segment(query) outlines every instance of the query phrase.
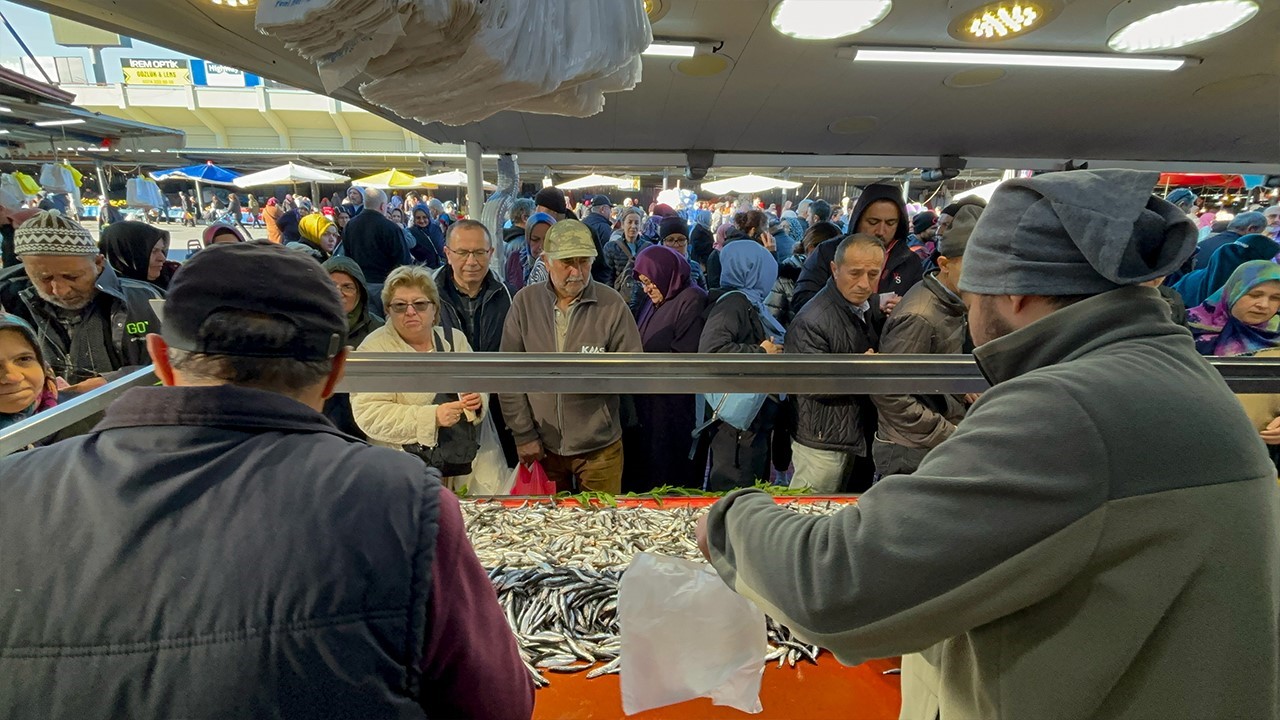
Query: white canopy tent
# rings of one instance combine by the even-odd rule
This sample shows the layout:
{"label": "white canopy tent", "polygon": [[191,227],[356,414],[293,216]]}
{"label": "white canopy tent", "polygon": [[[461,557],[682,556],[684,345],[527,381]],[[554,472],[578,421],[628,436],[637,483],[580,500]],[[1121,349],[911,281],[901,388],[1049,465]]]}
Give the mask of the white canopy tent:
{"label": "white canopy tent", "polygon": [[349,177],[341,174],[289,162],[283,165],[243,176],[235,180],[236,186],[243,188],[272,185],[284,185],[306,183],[310,185],[310,190],[313,200],[319,192],[318,183],[345,183],[349,181]]}
{"label": "white canopy tent", "polygon": [[738,193],[741,194],[762,192],[776,188],[793,189],[800,187],[803,183],[749,174],[741,176],[703,183],[701,187],[703,191],[719,195]]}
{"label": "white canopy tent", "polygon": [[[421,176],[415,179],[418,182],[436,186],[468,187],[468,177],[466,173],[462,171],[454,170],[432,175]],[[497,187],[495,184],[485,181],[483,183],[483,189],[487,191],[496,191]]]}
{"label": "white canopy tent", "polygon": [[623,178],[594,174],[556,185],[561,190],[575,190],[588,188],[603,187],[632,188],[635,184],[632,180]]}

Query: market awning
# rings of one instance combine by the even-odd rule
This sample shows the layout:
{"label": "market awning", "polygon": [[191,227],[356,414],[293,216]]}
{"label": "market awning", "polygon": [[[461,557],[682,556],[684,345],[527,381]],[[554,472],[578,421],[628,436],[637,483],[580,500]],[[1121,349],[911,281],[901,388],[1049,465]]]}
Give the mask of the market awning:
{"label": "market awning", "polygon": [[556,185],[561,190],[573,190],[589,188],[606,187],[629,188],[634,186],[634,182],[628,179],[596,174],[592,174]]}
{"label": "market awning", "polygon": [[151,177],[156,180],[171,180],[176,179],[187,180],[207,184],[234,186],[240,174],[215,165],[211,161],[204,164],[152,172]]}
{"label": "market awning", "polygon": [[794,189],[800,187],[803,183],[750,174],[711,182],[704,182],[701,187],[705,191],[720,195],[734,193],[757,193],[777,188],[788,189]]}
{"label": "market awning", "polygon": [[234,181],[236,185],[243,188],[268,185],[278,185],[302,183],[345,183],[349,181],[348,176],[324,170],[293,163],[287,163],[280,166],[242,176]]}
{"label": "market awning", "polygon": [[1181,186],[1194,187],[1214,187],[1228,189],[1242,189],[1246,187],[1243,177],[1238,175],[1203,173],[1162,173],[1157,184],[1163,187],[1177,187]]}
{"label": "market awning", "polygon": [[[455,170],[416,178],[416,181],[428,184],[432,186],[447,186],[466,187],[468,183],[468,178],[467,173]],[[483,185],[484,190],[493,191],[497,189],[497,186],[484,180]]]}
{"label": "market awning", "polygon": [[423,182],[408,173],[393,168],[386,171],[350,181],[352,185],[386,190],[391,189],[406,189],[429,188],[434,186]]}

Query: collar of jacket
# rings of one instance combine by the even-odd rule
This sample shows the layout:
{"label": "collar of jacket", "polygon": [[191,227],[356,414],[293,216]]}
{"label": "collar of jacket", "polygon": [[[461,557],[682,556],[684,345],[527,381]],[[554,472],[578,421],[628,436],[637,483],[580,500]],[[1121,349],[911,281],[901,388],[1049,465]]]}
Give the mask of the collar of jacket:
{"label": "collar of jacket", "polygon": [[939,301],[944,310],[954,316],[963,316],[967,314],[967,308],[959,296],[944,285],[936,278],[937,272],[928,274],[923,281],[926,287]]}
{"label": "collar of jacket", "polygon": [[[481,302],[486,302],[499,293],[504,293],[510,296],[510,292],[496,273],[491,268],[486,275],[486,283],[482,285]],[[461,296],[454,281],[451,264],[446,263],[432,273],[432,278],[442,290],[456,295]]]}
{"label": "collar of jacket", "polygon": [[333,426],[324,415],[298,401],[275,392],[227,385],[216,386],[150,387],[130,389],[108,408],[102,421],[96,426],[95,431],[132,427],[176,426],[219,427],[255,431],[323,432],[356,441]]}
{"label": "collar of jacket", "polygon": [[[832,303],[841,308],[846,310],[854,316],[864,320],[871,309],[870,299],[862,304],[862,306],[857,306],[845,298],[837,286],[833,277],[827,281],[826,289],[831,299]],[[875,293],[870,297],[876,297]]]}
{"label": "collar of jacket", "polygon": [[[104,263],[103,269],[95,282],[95,290],[104,293],[121,302],[127,302],[122,282],[109,263]],[[29,303],[34,302],[49,305],[38,293],[33,282],[21,294],[24,300]],[[156,297],[162,297],[157,292]]]}
{"label": "collar of jacket", "polygon": [[1043,368],[1077,359],[1101,348],[1131,339],[1183,335],[1190,341],[1190,333],[1172,322],[1167,304],[1156,289],[1142,286],[1129,286],[1106,292],[1057,311],[1013,333],[975,348],[974,356],[986,379],[993,385]]}
{"label": "collar of jacket", "polygon": [[[599,300],[596,292],[597,281],[593,280],[589,280],[575,302],[579,304],[594,304]],[[559,300],[552,282],[549,278],[545,283],[538,283],[544,287],[544,291],[550,299],[553,309]]]}

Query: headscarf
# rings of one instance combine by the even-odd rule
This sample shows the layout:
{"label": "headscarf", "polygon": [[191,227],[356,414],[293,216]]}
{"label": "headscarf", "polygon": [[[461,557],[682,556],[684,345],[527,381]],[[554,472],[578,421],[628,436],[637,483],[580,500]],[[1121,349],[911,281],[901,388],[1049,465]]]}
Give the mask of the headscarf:
{"label": "headscarf", "polygon": [[323,247],[321,239],[330,227],[334,227],[334,223],[322,214],[314,213],[304,216],[299,222],[299,230],[302,237],[318,246]]}
{"label": "headscarf", "polygon": [[274,207],[278,205],[278,201],[276,197],[272,197],[267,200],[266,205],[269,207]]}
{"label": "headscarf", "polygon": [[1217,356],[1249,355],[1264,349],[1280,347],[1280,314],[1259,325],[1246,325],[1232,314],[1233,307],[1252,290],[1263,283],[1280,280],[1280,265],[1270,260],[1258,260],[1245,263],[1235,270],[1224,287],[1212,296],[1203,304],[1190,310],[1188,328],[1192,331],[1198,349],[1202,355]]}
{"label": "headscarf", "polygon": [[133,221],[124,221],[111,224],[102,231],[99,247],[118,276],[143,282],[148,282],[150,257],[156,245],[167,238],[168,233],[149,224]]}
{"label": "headscarf", "polygon": [[785,337],[785,329],[765,306],[765,300],[775,285],[778,274],[778,263],[771,253],[755,241],[729,242],[721,252],[721,286],[728,289],[739,291],[747,297],[759,312],[767,332],[771,331],[777,339]]}
{"label": "headscarf", "polygon": [[[638,281],[640,275],[644,275],[657,287],[664,297],[664,304],[673,299],[683,290],[691,285],[691,267],[685,258],[679,253],[665,246],[656,245],[646,248],[637,255],[633,266],[632,275]],[[638,323],[643,337],[646,326],[657,308],[646,294],[638,316]]]}
{"label": "headscarf", "polygon": [[[415,241],[415,245],[410,251],[415,261],[426,266],[431,269],[437,269],[445,263],[435,239],[432,235],[432,226],[437,222],[432,217],[429,206],[423,202],[419,202],[409,211],[408,226],[408,231]],[[425,213],[428,219],[428,225],[419,227],[414,221],[412,216],[419,212]],[[439,232],[438,224],[434,227]]]}
{"label": "headscarf", "polygon": [[1185,275],[1173,285],[1189,307],[1199,306],[1224,286],[1236,268],[1248,261],[1273,259],[1280,251],[1280,244],[1262,234],[1250,234],[1217,249],[1207,258],[1200,258],[1204,266]]}
{"label": "headscarf", "polygon": [[205,228],[203,235],[203,246],[207,248],[212,245],[214,239],[217,235],[229,233],[235,236],[238,242],[248,242],[245,236],[236,226],[223,223],[214,223]]}
{"label": "headscarf", "polygon": [[37,413],[57,405],[57,393],[52,370],[44,358],[42,348],[36,333],[28,323],[19,317],[11,314],[0,312],[0,330],[18,330],[33,348],[39,363],[44,370],[46,381],[36,399],[30,407],[20,412],[12,414],[0,414],[0,429],[5,428],[27,419]]}

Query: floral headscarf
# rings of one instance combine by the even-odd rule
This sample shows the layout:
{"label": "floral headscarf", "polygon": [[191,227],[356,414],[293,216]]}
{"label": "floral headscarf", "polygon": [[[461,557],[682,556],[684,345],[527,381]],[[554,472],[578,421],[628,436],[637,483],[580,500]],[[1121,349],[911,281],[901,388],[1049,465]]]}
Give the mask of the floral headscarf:
{"label": "floral headscarf", "polygon": [[1226,285],[1201,305],[1190,310],[1188,326],[1194,335],[1197,348],[1202,355],[1215,356],[1248,355],[1266,349],[1280,347],[1280,315],[1273,316],[1261,325],[1247,325],[1232,315],[1232,308],[1252,290],[1263,283],[1280,280],[1280,265],[1270,260],[1257,260],[1242,264],[1233,272]]}

